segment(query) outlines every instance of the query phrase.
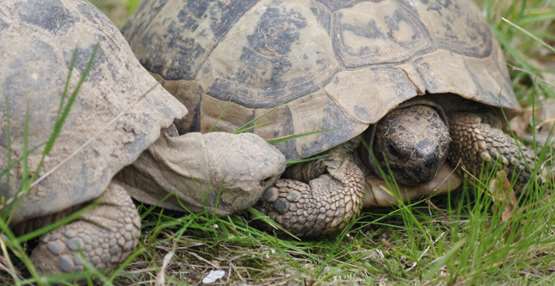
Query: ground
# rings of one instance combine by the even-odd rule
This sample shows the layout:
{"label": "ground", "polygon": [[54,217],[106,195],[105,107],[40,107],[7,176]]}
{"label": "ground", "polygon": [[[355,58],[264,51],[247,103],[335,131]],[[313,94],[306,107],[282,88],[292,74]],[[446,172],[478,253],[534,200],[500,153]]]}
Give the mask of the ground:
{"label": "ground", "polygon": [[[102,274],[92,269],[82,275],[115,285],[197,285],[213,271],[223,271],[223,276],[215,284],[248,285],[477,285],[487,284],[522,285],[526,284],[551,285],[555,284],[555,197],[552,184],[530,186],[518,202],[513,200],[511,188],[490,183],[496,175],[487,173],[476,187],[467,184],[458,192],[392,208],[368,210],[338,236],[306,241],[300,241],[290,237],[281,237],[261,231],[251,225],[260,218],[254,211],[242,216],[218,217],[207,214],[189,214],[175,213],[145,205],[139,206],[143,221],[141,244],[125,264],[114,272]],[[513,86],[523,106],[530,111],[549,102],[555,95],[555,48],[555,6],[548,1],[493,1],[483,0],[480,4],[505,52],[513,81]],[[17,253],[8,237],[3,237],[0,246],[4,256],[0,256],[0,285],[22,285],[38,282],[24,270],[19,271],[9,267],[11,261],[22,269],[26,258],[5,255],[7,248]],[[139,4],[139,0],[94,0],[120,27]],[[510,122],[515,134],[525,138],[531,130],[529,122],[536,126],[545,121],[544,128],[553,117],[543,118],[536,122],[528,117],[529,112]],[[59,276],[41,280],[46,284],[56,282],[71,285],[72,277]],[[538,150],[543,161],[551,157],[551,147]]]}

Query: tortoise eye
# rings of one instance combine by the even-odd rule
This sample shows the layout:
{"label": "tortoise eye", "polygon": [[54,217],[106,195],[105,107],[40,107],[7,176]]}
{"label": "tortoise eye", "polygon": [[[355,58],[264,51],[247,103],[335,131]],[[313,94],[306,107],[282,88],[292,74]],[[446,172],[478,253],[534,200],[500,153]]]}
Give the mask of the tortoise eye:
{"label": "tortoise eye", "polygon": [[398,158],[402,157],[401,156],[401,152],[399,152],[399,151],[393,143],[389,142],[386,145],[386,146],[388,153]]}

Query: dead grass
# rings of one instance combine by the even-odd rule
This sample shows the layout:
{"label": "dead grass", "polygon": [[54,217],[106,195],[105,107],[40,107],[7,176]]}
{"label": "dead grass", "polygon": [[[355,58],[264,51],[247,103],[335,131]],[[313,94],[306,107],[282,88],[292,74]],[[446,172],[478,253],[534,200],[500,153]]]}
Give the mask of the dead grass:
{"label": "dead grass", "polygon": [[[216,217],[209,214],[182,214],[144,205],[140,206],[143,224],[141,244],[126,266],[105,277],[104,283],[118,285],[155,285],[164,279],[166,285],[198,285],[213,270],[224,270],[226,275],[215,284],[228,285],[489,285],[522,285],[526,284],[551,285],[555,282],[555,197],[552,192],[553,185],[529,187],[527,196],[513,212],[509,220],[503,219],[502,209],[494,208],[496,201],[489,195],[487,182],[492,178],[492,174],[484,174],[482,188],[466,186],[459,192],[394,208],[369,210],[340,235],[316,240],[301,241],[264,232],[254,227],[256,220],[251,216]],[[550,50],[555,40],[555,9],[550,1],[493,1],[483,0],[481,4],[507,56],[514,88],[523,106],[538,106],[545,98],[554,97],[553,81],[549,79],[549,69],[554,66],[554,54]],[[121,0],[92,1],[102,7],[120,26],[135,4]],[[9,276],[0,276],[0,284],[9,285],[15,280]],[[25,285],[24,275],[11,272],[20,285]],[[4,256],[0,256],[0,271],[9,267]],[[551,155],[552,149],[542,151],[545,156]],[[166,268],[163,262],[166,256]]]}

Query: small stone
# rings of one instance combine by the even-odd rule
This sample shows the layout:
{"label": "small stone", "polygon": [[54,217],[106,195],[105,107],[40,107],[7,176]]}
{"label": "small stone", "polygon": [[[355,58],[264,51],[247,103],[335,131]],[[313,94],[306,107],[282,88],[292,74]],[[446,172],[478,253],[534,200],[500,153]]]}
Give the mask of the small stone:
{"label": "small stone", "polygon": [[119,254],[119,252],[115,253],[112,253],[112,255],[110,259],[110,262],[114,264],[116,264],[121,261]]}
{"label": "small stone", "polygon": [[90,244],[91,244],[92,240],[92,237],[88,235],[84,235],[86,236],[82,236],[81,238],[83,242],[85,245]]}
{"label": "small stone", "polygon": [[80,269],[82,268],[83,264],[82,258],[80,257],[76,257],[76,259],[74,261],[75,266]]}
{"label": "small stone", "polygon": [[225,277],[226,272],[222,270],[212,270],[203,278],[202,283],[205,284],[210,284],[214,283],[218,280],[224,277]]}

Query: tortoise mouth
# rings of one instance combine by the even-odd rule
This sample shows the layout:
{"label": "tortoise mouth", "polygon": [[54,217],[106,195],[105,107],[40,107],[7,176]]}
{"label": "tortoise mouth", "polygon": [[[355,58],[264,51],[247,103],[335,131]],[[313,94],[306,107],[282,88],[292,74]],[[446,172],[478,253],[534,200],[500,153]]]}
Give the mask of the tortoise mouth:
{"label": "tortoise mouth", "polygon": [[445,164],[445,160],[442,160],[436,156],[431,156],[422,162],[414,161],[413,160],[414,164],[404,164],[400,166],[397,164],[387,164],[389,163],[382,164],[382,168],[385,168],[386,174],[393,177],[399,184],[407,186],[413,186],[428,182],[432,180],[436,175],[441,167]]}

